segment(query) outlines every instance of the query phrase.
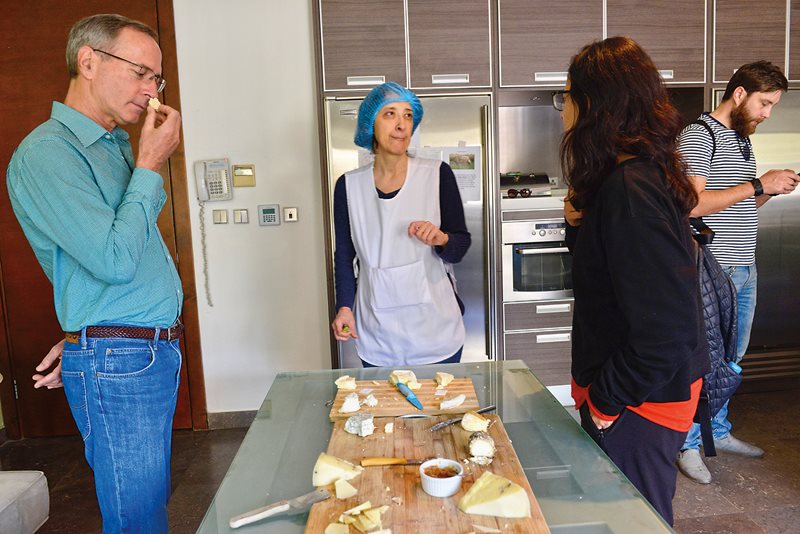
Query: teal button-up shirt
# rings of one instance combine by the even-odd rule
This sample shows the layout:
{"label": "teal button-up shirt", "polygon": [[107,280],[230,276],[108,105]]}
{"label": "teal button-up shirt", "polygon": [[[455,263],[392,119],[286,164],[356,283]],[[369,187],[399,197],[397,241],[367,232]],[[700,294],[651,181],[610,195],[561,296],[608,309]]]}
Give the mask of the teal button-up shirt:
{"label": "teal button-up shirt", "polygon": [[56,314],[64,331],[78,331],[85,326],[105,324],[167,327],[175,321],[181,310],[183,297],[180,279],[157,225],[157,217],[166,200],[162,177],[154,171],[136,168],[128,134],[117,126],[111,133],[83,114],[59,102],[54,102],[50,119],[31,132],[14,152],[7,173],[7,184],[12,207],[41,266],[53,285]]}

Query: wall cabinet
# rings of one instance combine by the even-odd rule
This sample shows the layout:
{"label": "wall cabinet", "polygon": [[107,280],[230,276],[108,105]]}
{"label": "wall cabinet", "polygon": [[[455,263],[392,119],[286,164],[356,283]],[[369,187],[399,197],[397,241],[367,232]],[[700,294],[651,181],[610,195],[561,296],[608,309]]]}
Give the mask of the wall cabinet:
{"label": "wall cabinet", "polygon": [[714,47],[713,82],[726,83],[737,68],[743,64],[764,59],[784,68],[786,55],[786,34],[787,4],[786,0],[762,0],[754,3],[750,0],[727,0],[723,2],[715,1]]}
{"label": "wall cabinet", "polygon": [[387,81],[394,81],[407,86],[406,69],[405,16],[403,0],[321,0],[319,4],[321,25],[323,90],[363,90]]}
{"label": "wall cabinet", "polygon": [[800,0],[791,0],[790,24],[789,31],[790,32],[789,43],[789,68],[787,76],[790,80],[796,81],[800,81]]}
{"label": "wall cabinet", "polygon": [[413,88],[491,87],[491,0],[319,0],[323,80],[324,91],[351,90],[364,90],[387,81],[394,81]]}
{"label": "wall cabinet", "polygon": [[650,0],[646,3],[639,0],[607,0],[607,36],[625,35],[633,38],[648,52],[667,83],[705,83],[706,34],[706,3],[695,0]]}
{"label": "wall cabinet", "polygon": [[491,87],[491,0],[407,0],[410,80],[410,87],[415,88],[438,87]]}
{"label": "wall cabinet", "polygon": [[563,0],[556,2],[541,0],[498,0],[499,52],[500,87],[537,86],[561,86],[566,80],[566,72],[571,58],[583,45],[603,37],[603,0]]}

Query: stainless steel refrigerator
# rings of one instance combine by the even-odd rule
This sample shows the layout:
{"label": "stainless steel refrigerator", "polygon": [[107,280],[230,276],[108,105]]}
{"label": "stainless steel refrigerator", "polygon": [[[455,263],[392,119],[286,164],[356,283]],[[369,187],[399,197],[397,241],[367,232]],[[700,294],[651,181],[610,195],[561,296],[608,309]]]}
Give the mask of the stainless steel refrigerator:
{"label": "stainless steel refrigerator", "polygon": [[[420,96],[424,110],[424,117],[412,140],[409,153],[420,156],[440,158],[449,163],[455,162],[459,154],[471,154],[475,156],[474,169],[455,170],[463,202],[467,226],[472,238],[471,248],[461,262],[454,266],[458,292],[465,305],[464,317],[466,337],[462,361],[483,361],[493,358],[489,336],[489,251],[487,245],[487,232],[491,199],[489,183],[493,175],[489,137],[491,130],[491,97],[487,94]],[[334,227],[332,217],[334,183],[341,175],[362,165],[369,156],[354,144],[353,139],[361,98],[328,97],[324,102],[324,117],[326,145],[329,215],[328,224],[331,248],[328,252],[331,259],[335,248]],[[352,340],[345,343],[338,342],[338,365],[343,368],[361,366]],[[333,280],[332,271],[327,279]]]}

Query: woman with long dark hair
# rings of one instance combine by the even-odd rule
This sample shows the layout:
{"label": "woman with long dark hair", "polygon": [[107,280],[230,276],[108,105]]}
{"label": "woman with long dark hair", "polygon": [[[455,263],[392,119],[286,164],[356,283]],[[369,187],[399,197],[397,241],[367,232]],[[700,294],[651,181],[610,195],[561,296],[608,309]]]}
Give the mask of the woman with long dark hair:
{"label": "woman with long dark hair", "polygon": [[554,105],[561,113],[565,131],[561,146],[562,167],[571,191],[564,213],[570,223],[575,298],[572,359],[572,392],[582,425],[670,525],[677,473],[676,458],[696,411],[703,376],[709,367],[699,295],[695,248],[687,216],[698,200],[676,149],[676,138],[683,124],[652,61],[636,42],[626,37],[614,37],[585,46],[570,62],[566,90],[554,94]]}

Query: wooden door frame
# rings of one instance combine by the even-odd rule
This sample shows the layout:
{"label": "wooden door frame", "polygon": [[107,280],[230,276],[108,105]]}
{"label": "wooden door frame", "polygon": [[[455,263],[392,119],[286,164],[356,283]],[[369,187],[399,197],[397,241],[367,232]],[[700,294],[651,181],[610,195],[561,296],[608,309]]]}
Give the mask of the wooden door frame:
{"label": "wooden door frame", "polygon": [[[184,145],[182,137],[180,143],[168,161],[170,186],[172,198],[171,208],[174,228],[176,253],[175,264],[181,280],[184,296],[182,319],[185,327],[183,339],[185,349],[192,428],[198,430],[208,430],[205,388],[195,282],[194,261]],[[162,73],[169,83],[162,96],[165,103],[180,110],[180,87],[178,75],[177,49],[175,35],[174,12],[172,0],[156,0],[159,42],[162,52]],[[5,376],[0,388],[0,398],[6,435],[11,439],[18,439],[22,436],[13,383],[14,372],[12,368],[11,349],[7,335],[7,308],[3,291],[2,270],[0,270],[0,356],[0,372]]]}

